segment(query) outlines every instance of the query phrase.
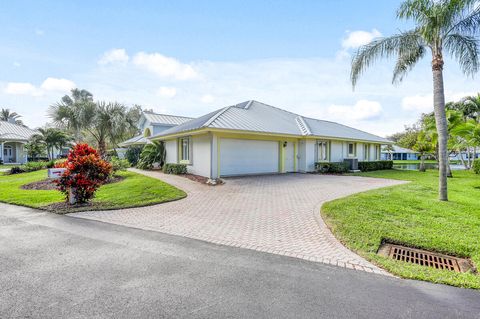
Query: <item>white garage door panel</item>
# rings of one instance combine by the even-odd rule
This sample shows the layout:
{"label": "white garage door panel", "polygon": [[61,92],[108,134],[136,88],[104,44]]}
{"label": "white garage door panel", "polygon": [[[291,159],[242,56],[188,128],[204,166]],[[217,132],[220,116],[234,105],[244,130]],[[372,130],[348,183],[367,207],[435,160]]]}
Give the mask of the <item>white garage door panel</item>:
{"label": "white garage door panel", "polygon": [[233,175],[255,174],[266,173],[274,173],[278,172],[279,149],[279,143],[275,141],[244,140],[240,139],[220,139],[220,175],[224,176]]}

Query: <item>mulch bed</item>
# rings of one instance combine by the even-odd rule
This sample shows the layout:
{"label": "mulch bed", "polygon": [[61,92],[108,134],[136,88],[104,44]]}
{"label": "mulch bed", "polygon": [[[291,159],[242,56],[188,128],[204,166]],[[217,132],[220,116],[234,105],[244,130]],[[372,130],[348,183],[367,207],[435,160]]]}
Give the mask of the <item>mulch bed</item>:
{"label": "mulch bed", "polygon": [[[28,190],[54,190],[56,189],[56,185],[53,179],[47,179],[43,180],[27,184],[21,186],[21,189]],[[109,184],[119,182],[125,179],[125,177],[121,176],[115,176],[108,181],[104,184]]]}
{"label": "mulch bed", "polygon": [[207,184],[207,182],[209,179],[209,178],[193,174],[182,174],[178,176],[181,176],[187,178],[193,181],[212,186],[221,185],[225,183],[219,179],[216,185]]}

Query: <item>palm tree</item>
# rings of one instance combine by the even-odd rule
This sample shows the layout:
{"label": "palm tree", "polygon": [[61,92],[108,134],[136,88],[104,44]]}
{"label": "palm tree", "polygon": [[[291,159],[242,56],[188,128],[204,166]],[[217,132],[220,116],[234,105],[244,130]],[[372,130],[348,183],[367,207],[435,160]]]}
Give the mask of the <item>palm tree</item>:
{"label": "palm tree", "polygon": [[439,200],[448,201],[447,180],[447,141],[448,137],[445,110],[445,99],[443,77],[444,53],[449,54],[458,62],[464,74],[472,75],[479,70],[479,46],[476,37],[480,32],[480,8],[477,0],[405,0],[397,11],[397,18],[412,21],[415,27],[411,30],[388,37],[375,39],[358,50],[352,61],[351,80],[354,88],[363,72],[380,58],[389,58],[397,55],[397,60],[393,74],[393,83],[401,82],[407,73],[429,52],[431,55],[433,79],[433,102],[436,126],[438,132],[439,180]]}
{"label": "palm tree", "polygon": [[36,138],[38,142],[40,140],[44,142],[47,151],[47,155],[50,160],[54,159],[54,150],[56,149],[60,150],[72,141],[72,137],[62,130],[55,128],[39,128],[38,131],[39,133]]}
{"label": "palm tree", "polygon": [[77,142],[81,142],[81,131],[89,120],[83,116],[84,108],[91,108],[93,103],[93,95],[84,89],[80,90],[76,88],[71,90],[71,96],[66,95],[62,97],[61,101],[51,106],[49,110],[49,115],[57,126],[67,129],[72,133],[73,133]]}
{"label": "palm tree", "polygon": [[10,109],[6,108],[7,109],[2,108],[0,114],[0,120],[3,121],[11,122],[18,125],[24,125],[23,121],[17,118],[22,117],[18,113],[10,111]]}
{"label": "palm tree", "polygon": [[27,144],[25,144],[25,148],[27,151],[28,157],[29,157],[35,160],[36,159],[41,155],[44,155],[46,150],[46,146],[42,136],[39,134],[37,134],[32,136]]}
{"label": "palm tree", "polygon": [[413,146],[413,150],[414,150],[420,154],[420,158],[421,162],[420,163],[419,170],[420,172],[424,172],[426,171],[425,164],[425,156],[433,151],[433,147],[432,142],[429,138],[428,134],[424,131],[420,131],[417,137],[417,141],[415,145]]}
{"label": "palm tree", "polygon": [[476,121],[480,121],[480,93],[476,95],[478,96],[470,96],[463,99],[459,104],[461,104],[460,109],[466,118],[468,118],[472,119]]}

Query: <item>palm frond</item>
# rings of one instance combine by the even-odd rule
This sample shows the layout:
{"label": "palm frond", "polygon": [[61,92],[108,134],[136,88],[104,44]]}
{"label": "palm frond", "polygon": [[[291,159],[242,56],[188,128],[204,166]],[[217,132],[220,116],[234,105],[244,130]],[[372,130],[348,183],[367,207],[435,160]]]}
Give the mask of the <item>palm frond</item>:
{"label": "palm frond", "polygon": [[422,42],[422,39],[418,33],[418,30],[414,30],[405,32],[389,37],[377,39],[364,46],[360,47],[352,59],[351,80],[353,87],[355,87],[359,77],[364,73],[366,69],[374,64],[377,60],[390,57],[396,55],[401,56],[408,52],[418,48]]}
{"label": "palm frond", "polygon": [[413,20],[420,25],[424,25],[430,22],[431,16],[431,10],[434,5],[433,1],[429,0],[407,0],[402,3],[397,11],[397,17],[400,19],[409,19]]}
{"label": "palm frond", "polygon": [[418,62],[420,60],[425,56],[426,50],[424,46],[420,45],[410,50],[406,50],[400,54],[397,60],[396,64],[394,68],[392,82],[394,84],[401,82],[409,71],[411,71]]}
{"label": "palm frond", "polygon": [[477,72],[478,72],[480,64],[479,58],[480,54],[479,49],[480,45],[478,40],[473,37],[469,36],[465,36],[460,34],[451,34],[446,36],[444,40],[444,48],[456,59],[460,66],[464,74],[468,75],[472,75]]}
{"label": "palm frond", "polygon": [[455,33],[465,35],[474,36],[480,34],[480,4],[478,4],[478,1],[468,1],[465,5],[463,9],[464,13],[460,13],[458,19],[452,25],[446,34],[451,34]]}

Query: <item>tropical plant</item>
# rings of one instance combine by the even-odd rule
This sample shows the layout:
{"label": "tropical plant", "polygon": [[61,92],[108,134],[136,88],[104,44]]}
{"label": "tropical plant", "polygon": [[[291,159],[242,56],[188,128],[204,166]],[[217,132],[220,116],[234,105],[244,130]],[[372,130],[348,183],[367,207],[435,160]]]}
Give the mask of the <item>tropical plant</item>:
{"label": "tropical plant", "polygon": [[46,146],[42,136],[37,134],[32,136],[27,144],[25,144],[25,149],[27,150],[27,154],[29,158],[36,159],[40,156],[44,155],[46,151]]}
{"label": "tropical plant", "polygon": [[165,163],[166,153],[165,147],[163,142],[153,142],[153,143],[145,145],[140,155],[140,158],[136,166],[141,169],[150,169],[155,165],[153,164],[158,164],[161,169]]}
{"label": "tropical plant", "polygon": [[111,164],[101,159],[97,151],[86,144],[76,144],[69,153],[67,161],[57,165],[57,167],[62,167],[67,169],[57,181],[57,186],[58,190],[65,194],[70,203],[84,203],[93,198],[96,191],[109,177],[112,169]]}
{"label": "tropical plant", "polygon": [[111,157],[109,161],[112,167],[112,174],[114,174],[118,171],[123,171],[127,170],[130,166],[130,164],[128,160],[124,159],[119,159],[118,157],[114,156],[112,157]]}
{"label": "tropical plant", "polygon": [[466,119],[472,119],[476,121],[480,121],[480,93],[475,96],[470,96],[463,98],[460,102],[456,103],[455,104],[458,110],[461,111]]}
{"label": "tropical plant", "polygon": [[133,146],[129,146],[125,154],[126,159],[130,162],[131,166],[136,166],[139,160],[141,152],[142,152],[143,148],[143,146],[137,145],[131,145]]}
{"label": "tropical plant", "polygon": [[0,121],[4,121],[11,122],[18,125],[24,125],[23,121],[17,118],[22,117],[18,113],[10,111],[10,109],[6,108],[7,109],[2,108],[0,114]]}
{"label": "tropical plant", "polygon": [[448,136],[445,109],[445,99],[443,77],[444,53],[448,54],[458,62],[464,74],[472,75],[479,70],[479,46],[476,37],[480,32],[480,8],[477,0],[407,0],[402,3],[397,12],[397,18],[413,22],[414,29],[388,37],[375,39],[358,50],[352,61],[351,80],[354,87],[363,72],[380,58],[389,58],[397,55],[397,60],[393,74],[393,83],[401,82],[405,76],[428,52],[431,56],[433,79],[433,102],[436,125],[438,133],[439,181],[439,200],[448,201],[447,180],[447,165],[448,157],[447,142]]}
{"label": "tropical plant", "polygon": [[419,170],[420,172],[424,172],[426,171],[425,164],[425,156],[433,152],[434,148],[431,140],[430,140],[428,135],[423,131],[421,131],[418,135],[416,143],[412,148],[414,150],[420,154],[420,161]]}
{"label": "tropical plant", "polygon": [[388,153],[390,161],[391,160],[393,160],[393,153],[395,150],[393,146],[394,145],[389,144],[387,145],[383,148],[383,151]]}
{"label": "tropical plant", "polygon": [[47,151],[47,155],[50,160],[54,159],[54,149],[60,150],[72,142],[72,137],[61,129],[53,128],[39,128],[38,131],[40,133],[31,137],[38,141],[43,141],[45,145]]}

